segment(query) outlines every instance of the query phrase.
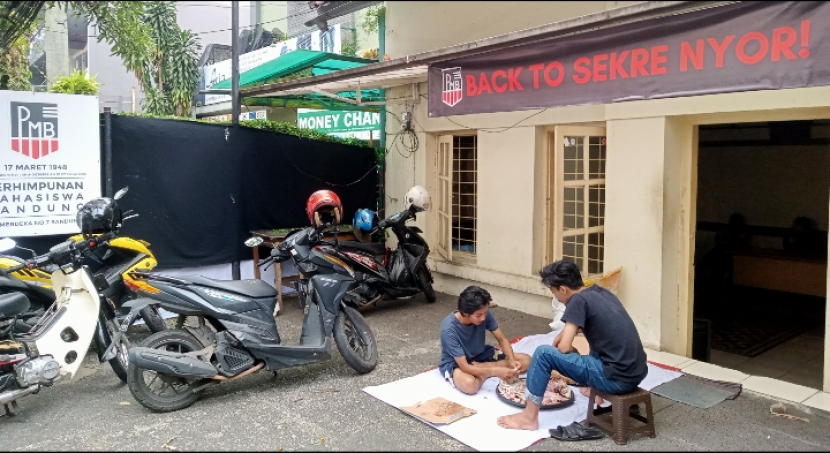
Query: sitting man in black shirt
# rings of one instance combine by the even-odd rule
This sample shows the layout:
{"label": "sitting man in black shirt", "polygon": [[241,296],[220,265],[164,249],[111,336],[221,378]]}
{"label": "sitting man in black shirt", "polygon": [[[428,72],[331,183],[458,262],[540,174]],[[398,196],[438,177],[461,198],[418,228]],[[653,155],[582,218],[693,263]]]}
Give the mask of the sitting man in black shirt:
{"label": "sitting man in black shirt", "polygon": [[[634,324],[617,297],[607,290],[596,285],[585,287],[579,270],[573,262],[563,260],[552,263],[541,270],[540,275],[544,284],[549,287],[557,299],[567,307],[561,319],[566,325],[550,346],[541,346],[536,349],[529,366],[526,383],[526,408],[519,414],[499,417],[498,424],[505,428],[514,429],[537,430],[539,409],[553,369],[577,382],[610,394],[622,394],[634,391],[647,374],[646,355]],[[572,342],[579,329],[583,331],[591,351],[589,355],[581,355],[573,349]],[[585,388],[582,393],[589,397],[590,388]]]}

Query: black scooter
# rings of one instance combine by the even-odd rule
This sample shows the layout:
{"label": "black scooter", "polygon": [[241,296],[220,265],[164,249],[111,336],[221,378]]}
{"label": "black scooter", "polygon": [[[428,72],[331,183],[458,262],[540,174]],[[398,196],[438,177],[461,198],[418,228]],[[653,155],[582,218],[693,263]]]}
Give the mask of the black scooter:
{"label": "black scooter", "polygon": [[422,232],[417,226],[409,226],[405,223],[416,218],[415,208],[410,208],[378,222],[378,227],[369,234],[391,227],[399,242],[396,250],[388,250],[383,243],[368,243],[349,241],[340,241],[328,246],[328,250],[346,260],[357,270],[358,286],[347,294],[348,300],[359,306],[366,306],[382,298],[388,299],[408,299],[422,291],[429,303],[436,302],[436,294],[432,286],[433,278],[426,264],[426,259],[429,253],[429,246],[421,236]]}
{"label": "black scooter", "polygon": [[[168,311],[198,318],[198,327],[188,327],[156,333],[129,350],[128,386],[133,396],[146,408],[163,412],[176,410],[191,406],[209,384],[237,379],[264,368],[270,371],[329,360],[331,356],[331,335],[344,360],[360,374],[373,370],[377,363],[377,349],[373,333],[360,313],[347,304],[343,296],[357,284],[350,266],[334,255],[314,246],[319,241],[320,229],[308,228],[293,233],[257,265],[283,261],[292,258],[307,279],[298,282],[297,288],[304,307],[304,320],[299,345],[282,345],[273,314],[276,302],[276,290],[262,280],[221,281],[200,277],[174,278],[152,273],[136,273],[136,277],[142,280],[140,294],[146,297],[125,303],[131,310],[122,323],[122,335],[139,314],[139,310],[148,304],[158,304]],[[259,246],[262,238],[252,238],[245,242],[250,247]]]}

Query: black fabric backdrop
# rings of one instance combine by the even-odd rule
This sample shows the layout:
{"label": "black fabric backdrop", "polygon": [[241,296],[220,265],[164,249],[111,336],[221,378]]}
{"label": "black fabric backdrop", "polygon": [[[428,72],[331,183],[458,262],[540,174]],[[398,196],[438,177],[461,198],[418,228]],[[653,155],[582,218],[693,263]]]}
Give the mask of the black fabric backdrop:
{"label": "black fabric backdrop", "polygon": [[[113,191],[128,185],[129,191],[119,203],[124,211],[132,209],[140,216],[126,221],[121,234],[150,242],[161,268],[177,268],[219,264],[251,258],[251,252],[243,243],[251,230],[305,226],[309,223],[305,213],[305,201],[313,191],[329,188],[339,195],[344,206],[344,224],[349,224],[356,209],[376,206],[377,176],[375,157],[373,149],[305,139],[294,136],[241,127],[237,128],[211,124],[111,115]],[[59,236],[16,238],[19,243],[42,253],[68,236]]]}

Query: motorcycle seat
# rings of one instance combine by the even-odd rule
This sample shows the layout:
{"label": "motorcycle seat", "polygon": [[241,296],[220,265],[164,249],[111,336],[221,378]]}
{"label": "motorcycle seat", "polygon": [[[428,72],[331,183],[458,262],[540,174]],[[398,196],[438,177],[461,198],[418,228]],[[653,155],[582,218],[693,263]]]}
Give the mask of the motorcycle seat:
{"label": "motorcycle seat", "polygon": [[366,243],[351,241],[340,241],[339,243],[341,247],[347,248],[351,248],[364,251],[376,256],[380,255],[384,255],[386,252],[386,248],[385,244],[381,243],[373,243],[375,242]]}
{"label": "motorcycle seat", "polygon": [[10,318],[26,312],[30,307],[30,301],[24,294],[18,293],[10,293],[1,295],[0,296],[0,318]]}
{"label": "motorcycle seat", "polygon": [[200,276],[192,276],[188,277],[176,277],[194,284],[244,295],[253,298],[259,298],[276,297],[277,293],[276,289],[264,281],[259,279],[237,280],[216,280]]}

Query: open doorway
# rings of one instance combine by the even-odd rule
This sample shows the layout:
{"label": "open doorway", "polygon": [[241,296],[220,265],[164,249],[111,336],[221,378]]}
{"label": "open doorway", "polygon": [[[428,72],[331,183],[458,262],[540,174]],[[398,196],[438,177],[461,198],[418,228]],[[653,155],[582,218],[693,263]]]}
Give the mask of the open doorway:
{"label": "open doorway", "polygon": [[705,125],[699,128],[697,221],[695,265],[693,357],[750,374],[769,377],[818,389],[822,388],[825,310],[826,306],[827,246],[830,196],[830,120]]}

